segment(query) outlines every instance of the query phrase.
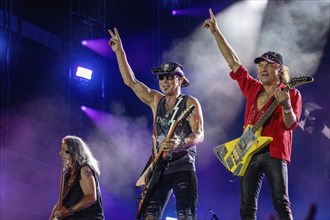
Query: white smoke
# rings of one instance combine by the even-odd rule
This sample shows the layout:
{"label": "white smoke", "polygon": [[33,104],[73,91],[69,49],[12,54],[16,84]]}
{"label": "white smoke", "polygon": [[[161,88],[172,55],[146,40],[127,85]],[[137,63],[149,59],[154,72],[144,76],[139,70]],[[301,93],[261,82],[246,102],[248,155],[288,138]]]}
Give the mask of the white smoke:
{"label": "white smoke", "polygon": [[[112,115],[99,112],[99,117],[94,119],[93,120],[97,127],[92,134],[89,135],[88,140],[89,145],[92,146],[96,157],[100,161],[101,171],[101,183],[113,194],[120,198],[130,197],[134,196],[134,186],[151,153],[151,132],[147,126],[147,118],[143,116],[136,118],[127,117],[122,115]],[[121,104],[113,104],[122,111],[123,107],[119,107]]]}
{"label": "white smoke", "polygon": [[[242,64],[255,76],[256,69],[253,62],[254,58],[269,50],[277,51],[283,55],[285,64],[290,68],[291,76],[312,75],[316,70],[323,54],[323,48],[329,33],[329,1],[324,1],[240,1],[215,16],[222,32],[239,57]],[[205,140],[203,146],[199,151],[199,157],[203,158],[199,165],[207,166],[211,162],[209,158],[211,148],[219,144],[229,141],[227,129],[232,125],[239,113],[244,107],[244,99],[237,85],[229,76],[230,69],[220,53],[213,36],[206,30],[202,28],[203,22],[199,27],[192,32],[190,36],[173,43],[173,47],[163,54],[164,60],[172,59],[181,62],[185,67],[185,71],[191,83],[186,92],[195,95],[200,101],[203,109],[205,121]],[[205,19],[209,18],[208,11],[205,11]]]}
{"label": "white smoke", "polygon": [[[204,115],[205,123],[205,140],[198,152],[198,157],[203,158],[200,162],[202,166],[206,166],[213,161],[208,159],[211,155],[211,149],[222,142],[228,141],[227,133],[227,129],[244,106],[244,99],[235,81],[231,80],[229,75],[230,69],[228,65],[220,53],[213,36],[207,29],[203,29],[203,22],[189,37],[174,43],[174,47],[164,53],[165,60],[170,59],[177,60],[183,63],[185,67],[185,71],[191,83],[186,92],[190,93],[198,98],[201,103]],[[254,53],[256,44],[260,30],[263,13],[266,3],[264,2],[253,2],[245,1],[236,4],[216,16],[219,27],[237,53],[243,63],[247,64],[248,68]],[[205,19],[209,18],[209,13],[205,10]],[[247,22],[250,18],[254,22]]]}
{"label": "white smoke", "polygon": [[284,64],[290,68],[292,76],[310,75],[314,74],[322,58],[324,47],[328,38],[330,21],[330,5],[329,1],[287,1],[279,4],[277,1],[269,1],[269,5],[265,14],[262,32],[261,33],[256,56],[260,55],[267,50],[273,50],[282,54],[284,58]]}

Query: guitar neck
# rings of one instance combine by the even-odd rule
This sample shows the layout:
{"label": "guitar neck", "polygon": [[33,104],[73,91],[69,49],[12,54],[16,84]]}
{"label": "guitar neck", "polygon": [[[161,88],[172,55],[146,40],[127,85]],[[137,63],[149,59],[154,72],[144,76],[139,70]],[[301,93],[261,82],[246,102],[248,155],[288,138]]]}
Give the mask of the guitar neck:
{"label": "guitar neck", "polygon": [[63,206],[63,195],[64,187],[65,171],[67,162],[63,159],[61,172],[60,187],[59,194],[59,198],[58,211],[60,211],[60,210]]}
{"label": "guitar neck", "polygon": [[[165,145],[163,144],[159,150],[155,158],[152,162],[153,165],[157,165],[156,164],[164,152]],[[169,140],[172,136],[179,122],[180,121],[175,121],[175,122],[172,128],[168,134],[166,138],[166,141],[165,142]]]}
{"label": "guitar neck", "polygon": [[[279,103],[278,102],[275,98],[274,99],[270,105],[268,106],[266,110],[259,119],[256,123],[251,129],[254,134],[268,119],[277,107]],[[286,86],[283,91],[288,92],[290,88],[287,86]]]}
{"label": "guitar neck", "polygon": [[[190,107],[183,111],[176,121],[175,121],[168,134],[164,143],[166,142],[171,138],[179,123],[187,118],[192,112],[195,108],[196,107],[195,105],[191,105]],[[163,153],[167,153],[163,151],[165,147],[165,145],[163,144],[159,150],[155,158],[152,163],[153,165],[157,165],[156,164]]]}

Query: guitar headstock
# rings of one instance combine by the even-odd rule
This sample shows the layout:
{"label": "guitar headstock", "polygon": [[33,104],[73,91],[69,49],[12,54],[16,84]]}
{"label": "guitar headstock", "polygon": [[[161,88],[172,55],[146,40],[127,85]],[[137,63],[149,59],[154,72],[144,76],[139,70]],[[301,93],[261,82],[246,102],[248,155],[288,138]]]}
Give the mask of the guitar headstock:
{"label": "guitar headstock", "polygon": [[184,110],[178,118],[177,121],[179,122],[185,120],[192,112],[195,108],[196,107],[195,105],[191,105],[190,107]]}
{"label": "guitar headstock", "polygon": [[293,88],[293,87],[307,83],[310,83],[314,81],[314,78],[310,76],[302,76],[298,77],[295,77],[291,78],[289,83],[287,83],[287,85],[289,88]]}

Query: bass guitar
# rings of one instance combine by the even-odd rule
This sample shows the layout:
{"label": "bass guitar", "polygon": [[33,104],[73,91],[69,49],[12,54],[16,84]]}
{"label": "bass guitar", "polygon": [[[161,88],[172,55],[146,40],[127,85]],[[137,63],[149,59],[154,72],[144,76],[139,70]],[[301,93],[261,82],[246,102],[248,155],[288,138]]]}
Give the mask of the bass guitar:
{"label": "bass guitar", "polygon": [[[160,159],[166,157],[166,152],[164,152],[165,145],[162,145],[154,159],[150,164],[145,170],[136,183],[136,187],[140,187],[144,185],[136,216],[136,219],[140,219],[143,213],[153,191],[162,173],[164,165],[162,159]],[[165,142],[172,138],[172,137],[177,126],[189,116],[195,108],[195,105],[191,105],[190,107],[183,111],[176,121],[175,121],[168,134]]]}
{"label": "bass guitar", "polygon": [[[270,143],[274,139],[271,137],[261,136],[262,126],[272,114],[279,104],[275,98],[258,120],[255,125],[247,125],[241,137],[215,147],[213,151],[216,156],[225,167],[236,176],[243,176],[252,157],[255,154]],[[284,91],[288,91],[289,89],[302,84],[313,82],[315,80],[309,76],[303,76],[301,77],[296,77],[291,79],[284,89]]]}
{"label": "bass guitar", "polygon": [[[67,171],[67,168],[69,161],[68,159],[63,159],[62,162],[62,167],[61,171],[60,184],[59,195],[57,209],[56,211],[60,211],[63,206],[63,197],[64,187],[65,175]],[[61,220],[61,218],[59,218],[55,217],[51,219],[54,220]]]}

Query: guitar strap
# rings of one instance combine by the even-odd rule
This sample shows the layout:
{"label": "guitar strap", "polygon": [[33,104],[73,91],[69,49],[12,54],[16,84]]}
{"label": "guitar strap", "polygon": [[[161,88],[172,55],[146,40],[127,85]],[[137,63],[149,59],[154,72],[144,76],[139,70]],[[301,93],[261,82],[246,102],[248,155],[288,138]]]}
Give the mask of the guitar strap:
{"label": "guitar strap", "polygon": [[[175,105],[173,109],[174,111],[170,120],[170,126],[169,131],[171,131],[171,130],[174,125],[175,119],[177,115],[179,109],[179,105],[182,101],[184,96],[180,95],[177,100]],[[156,128],[155,130],[156,125],[157,111],[155,116],[153,124],[152,139],[152,158],[154,159],[157,153],[156,144]],[[158,106],[157,107],[158,109]]]}
{"label": "guitar strap", "polygon": [[[266,121],[264,123],[262,126],[264,128],[268,125],[271,120],[272,116],[273,116],[275,111],[273,111]],[[268,109],[268,106],[272,104],[275,100],[274,96],[272,100],[270,103],[267,107]]]}
{"label": "guitar strap", "polygon": [[[268,102],[259,110],[261,112],[262,111],[266,112],[269,106],[275,101],[275,97],[273,95]],[[251,111],[257,110],[258,112],[257,107],[257,99],[255,99],[255,100],[251,106],[249,112],[250,115],[251,113]],[[262,127],[265,128],[269,123],[271,118],[274,113],[273,111],[272,113],[267,120],[263,123]],[[257,121],[264,115],[262,114],[258,117],[259,119]],[[256,116],[257,115],[253,116],[256,117]]]}
{"label": "guitar strap", "polygon": [[[139,206],[137,215],[137,219],[140,219],[144,211],[145,211],[146,205],[149,201],[150,198],[154,191],[156,186],[158,183],[164,169],[167,163],[161,156],[155,166],[155,167],[150,179],[145,183],[141,200]],[[144,170],[140,176],[143,175],[144,172],[149,166],[153,161],[157,154],[156,143],[156,123],[158,107],[157,105],[157,109],[153,124],[152,141],[152,154],[147,164],[144,169]],[[182,95],[180,95],[177,100],[175,105],[173,109],[174,111],[170,121],[170,128],[168,132],[170,132],[166,135],[169,136],[172,129],[175,123],[175,119],[177,115],[179,109],[179,105],[183,99]]]}

